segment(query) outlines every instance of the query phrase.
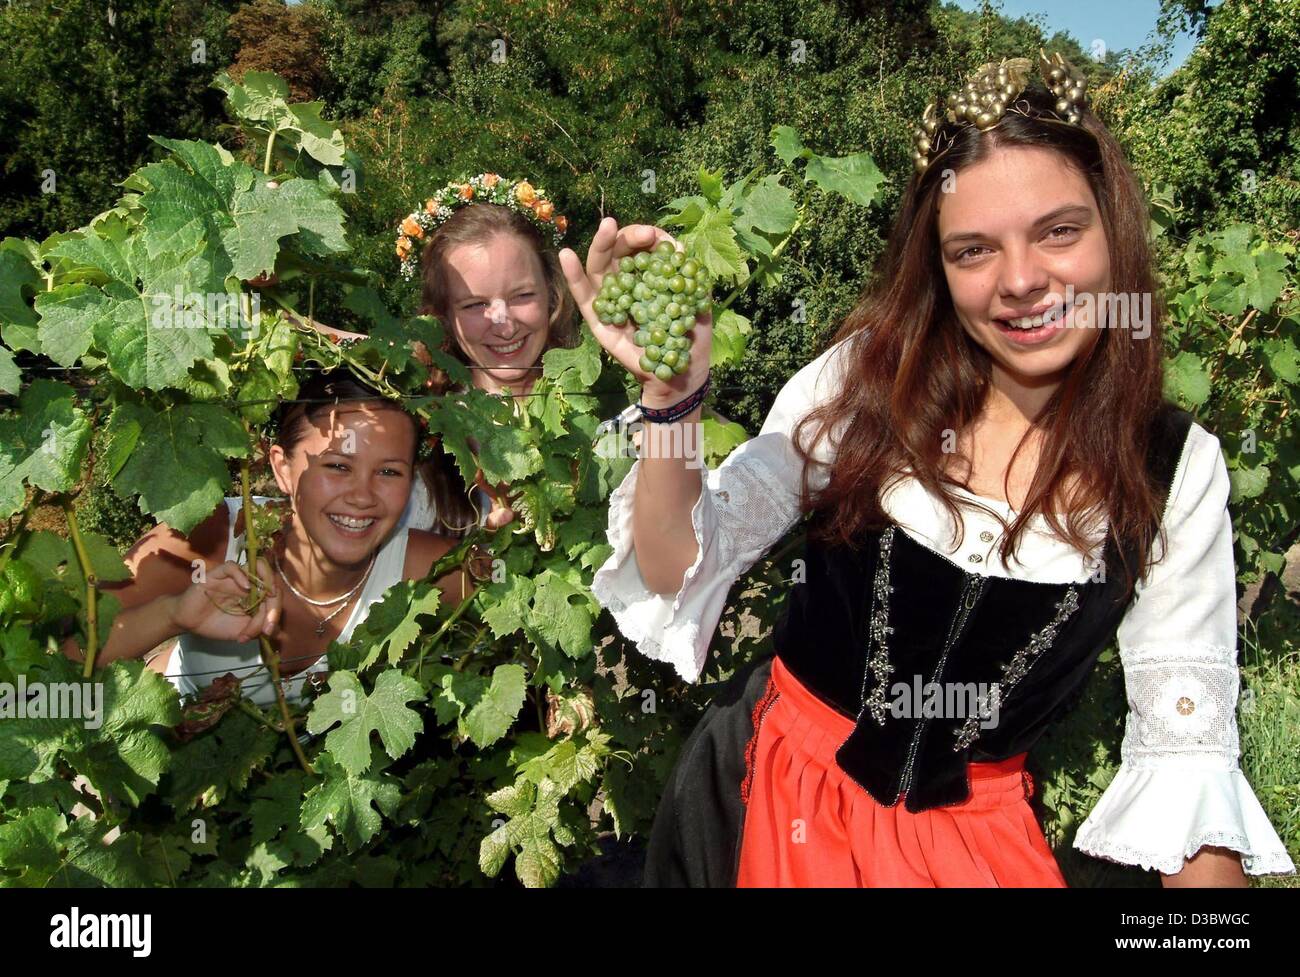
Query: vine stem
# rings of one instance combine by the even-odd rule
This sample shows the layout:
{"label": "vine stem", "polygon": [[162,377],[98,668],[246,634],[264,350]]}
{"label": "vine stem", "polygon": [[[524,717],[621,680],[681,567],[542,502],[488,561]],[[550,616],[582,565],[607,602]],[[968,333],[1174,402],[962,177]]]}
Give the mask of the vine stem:
{"label": "vine stem", "polygon": [[[289,710],[281,683],[279,654],[267,635],[259,635],[259,646],[262,662],[271,674],[273,688],[281,717],[283,728],[292,750],[302,769],[309,775],[314,775],[314,769],[307,759],[297,738],[294,720]],[[247,563],[252,579],[260,581],[258,566],[259,545],[252,506],[250,468],[248,459],[241,461],[241,489],[243,504]],[[253,434],[249,431],[250,440]]]}
{"label": "vine stem", "polygon": [[1257,309],[1252,308],[1244,318],[1235,328],[1228,340],[1224,345],[1218,360],[1210,372],[1207,383],[1212,387],[1215,379],[1224,366],[1231,346],[1236,341],[1241,338],[1245,331],[1256,317],[1258,313]]}
{"label": "vine stem", "polygon": [[273,145],[275,140],[275,131],[273,128],[269,133],[264,162],[264,174],[269,176],[271,172],[272,154]]}
{"label": "vine stem", "polygon": [[801,209],[795,222],[786,236],[773,249],[771,253],[761,259],[753,274],[747,277],[745,281],[735,287],[722,304],[716,307],[715,311],[719,313],[727,310],[732,304],[760,275],[766,268],[771,266],[794,237],[803,224],[806,216],[806,204]]}
{"label": "vine stem", "polygon": [[260,710],[243,698],[239,698],[236,702],[237,708],[244,712],[261,725],[266,728],[273,731],[278,734],[284,731],[265,717]]}
{"label": "vine stem", "polygon": [[415,663],[412,675],[418,676],[427,652],[430,648],[437,644],[440,639],[459,618],[473,600],[476,594],[472,594],[463,599],[454,612],[448,617],[431,638],[422,648]]}
{"label": "vine stem", "polygon": [[64,510],[73,547],[85,581],[87,618],[87,645],[85,659],[83,666],[83,678],[90,679],[93,673],[98,646],[97,579],[81,534],[73,506],[71,501],[64,501]]}

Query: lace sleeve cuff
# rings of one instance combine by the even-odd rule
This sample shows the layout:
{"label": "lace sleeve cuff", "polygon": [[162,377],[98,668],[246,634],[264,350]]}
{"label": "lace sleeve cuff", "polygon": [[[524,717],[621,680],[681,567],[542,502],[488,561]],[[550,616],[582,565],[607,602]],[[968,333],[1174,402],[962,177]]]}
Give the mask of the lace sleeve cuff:
{"label": "lace sleeve cuff", "polygon": [[1121,649],[1129,711],[1118,773],[1078,832],[1074,847],[1092,855],[1173,875],[1182,870],[1184,861],[1206,845],[1228,848],[1241,853],[1243,870],[1253,875],[1294,873],[1295,867],[1238,765],[1239,743],[1236,710],[1239,679],[1234,646],[1205,643],[1181,643],[1177,646],[1149,644]]}
{"label": "lace sleeve cuff", "polygon": [[1090,855],[1171,875],[1182,871],[1185,861],[1206,845],[1225,847],[1241,854],[1243,871],[1250,875],[1294,874],[1294,865],[1241,770],[1141,769],[1125,763],[1077,834],[1073,847]]}

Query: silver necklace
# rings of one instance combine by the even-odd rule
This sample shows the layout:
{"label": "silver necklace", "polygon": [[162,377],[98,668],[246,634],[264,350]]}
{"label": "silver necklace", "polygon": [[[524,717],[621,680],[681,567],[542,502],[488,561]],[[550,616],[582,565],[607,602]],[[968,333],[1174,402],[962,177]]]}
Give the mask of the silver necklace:
{"label": "silver necklace", "polygon": [[328,622],[344,610],[368,578],[377,558],[377,551],[372,554],[370,562],[362,576],[354,587],[346,593],[338,597],[323,601],[313,599],[299,591],[288,579],[281,568],[277,558],[272,553],[272,559],[277,573],[291,592],[301,600],[308,604],[318,607],[327,607],[338,602],[340,606],[318,622],[315,631],[317,635],[323,635]]}

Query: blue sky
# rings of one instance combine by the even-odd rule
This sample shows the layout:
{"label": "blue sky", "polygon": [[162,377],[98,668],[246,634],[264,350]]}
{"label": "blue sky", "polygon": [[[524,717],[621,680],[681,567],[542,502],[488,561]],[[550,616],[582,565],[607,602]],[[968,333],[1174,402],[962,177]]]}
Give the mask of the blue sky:
{"label": "blue sky", "polygon": [[[1135,49],[1147,41],[1154,30],[1159,12],[1159,0],[1001,0],[1002,14],[1012,17],[1042,14],[1049,34],[1061,30],[1071,34],[1085,50],[1089,50],[1093,41],[1099,39],[1104,42],[1108,50]],[[1167,70],[1171,71],[1183,62],[1194,46],[1190,34],[1177,38]],[[954,0],[958,6],[967,10],[978,10],[981,0]]]}

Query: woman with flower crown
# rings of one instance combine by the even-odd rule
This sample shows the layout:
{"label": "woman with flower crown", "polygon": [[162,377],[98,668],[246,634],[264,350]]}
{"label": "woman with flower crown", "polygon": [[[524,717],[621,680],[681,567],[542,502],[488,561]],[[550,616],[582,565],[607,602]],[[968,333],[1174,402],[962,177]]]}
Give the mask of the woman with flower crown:
{"label": "woman with flower crown", "polygon": [[[1090,855],[1159,871],[1165,885],[1244,886],[1246,874],[1294,873],[1294,866],[1238,766],[1235,585],[1227,471],[1216,438],[1162,398],[1160,309],[1139,324],[1136,304],[1099,301],[1112,295],[1156,297],[1142,193],[1114,138],[1086,106],[1083,78],[1065,60],[1040,56],[1037,81],[1027,58],[984,66],[942,109],[930,105],[915,138],[915,166],[877,275],[826,350],[784,385],[760,432],[710,472],[663,448],[687,439],[646,437],[644,451],[610,499],[608,537],[615,551],[595,575],[593,592],[641,651],[698,680],[731,584],[807,514],[807,555],[774,638],[776,655],[741,670],[720,692],[685,745],[662,798],[650,839],[645,883],[662,886],[1061,886],[1066,883],[1028,803],[1035,786],[1024,765],[1032,745],[1070,706],[1109,640],[1117,636],[1129,703],[1120,768],[1073,842]],[[699,390],[707,388],[711,319],[698,319],[690,370],[667,383],[639,370],[640,352],[624,329],[600,322],[592,302],[613,262],[640,246],[606,220],[583,267],[570,250],[560,254],[570,286],[596,338],[640,380],[648,433],[700,420]]]}
{"label": "woman with flower crown", "polygon": [[[409,280],[419,276],[422,286],[420,313],[437,317],[444,327],[443,349],[470,368],[475,386],[488,393],[514,396],[516,404],[531,395],[545,350],[577,345],[576,311],[564,282],[555,249],[567,229],[567,217],[557,213],[545,190],[524,181],[509,181],[492,172],[450,183],[402,221],[396,246],[403,276]],[[434,497],[416,490],[405,520],[411,525],[457,535],[479,521],[494,529],[513,520],[507,486],[487,486],[480,473],[476,488],[479,503],[472,509],[462,494],[435,488],[462,482],[449,456],[435,448]],[[445,381],[435,369],[434,385],[442,387]]]}

